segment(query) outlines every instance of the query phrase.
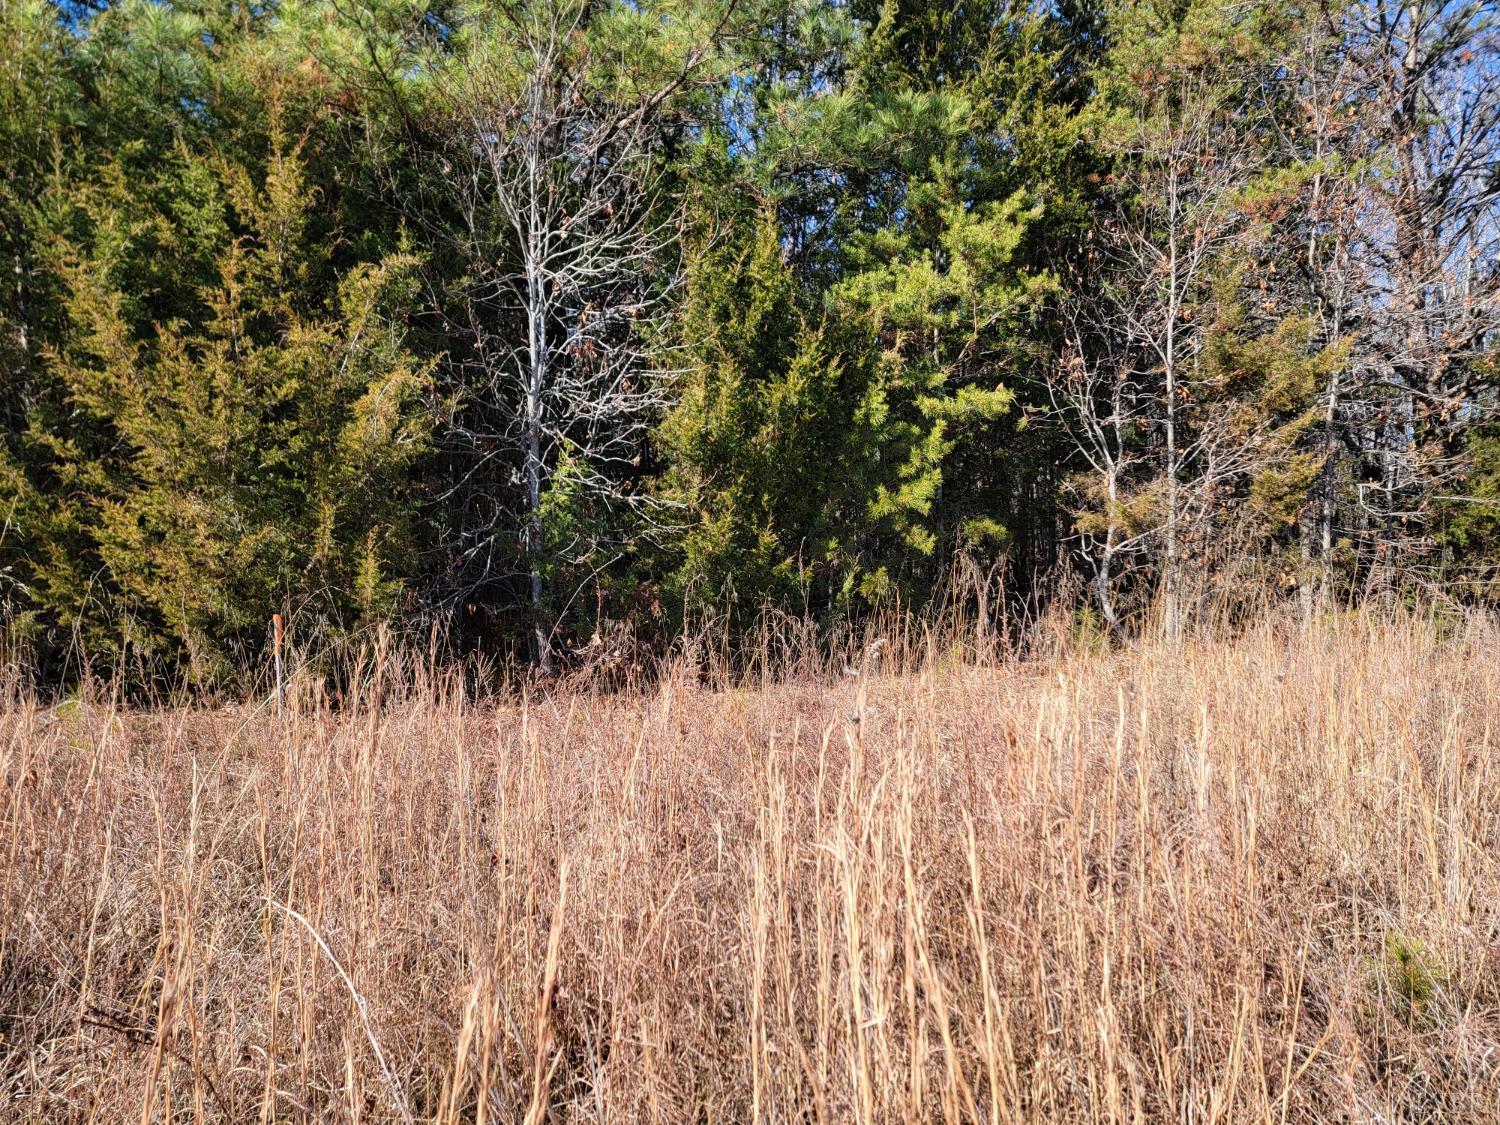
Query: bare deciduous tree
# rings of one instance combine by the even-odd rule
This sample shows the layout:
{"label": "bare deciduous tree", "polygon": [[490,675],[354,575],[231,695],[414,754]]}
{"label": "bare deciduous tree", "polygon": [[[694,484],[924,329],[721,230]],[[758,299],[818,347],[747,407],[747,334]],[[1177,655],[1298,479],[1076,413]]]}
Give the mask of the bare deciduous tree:
{"label": "bare deciduous tree", "polygon": [[1109,301],[1096,300],[1079,288],[1064,308],[1065,342],[1058,366],[1047,381],[1051,407],[1085,469],[1070,480],[1079,504],[1074,518],[1084,556],[1093,571],[1091,585],[1106,626],[1116,635],[1124,635],[1117,604],[1117,585],[1123,574],[1145,554],[1160,531],[1150,513],[1148,456],[1140,440],[1140,429],[1149,422],[1131,348],[1120,334],[1098,330],[1115,320],[1113,307],[1125,295],[1117,292]]}
{"label": "bare deciduous tree", "polygon": [[1358,331],[1364,365],[1362,422],[1365,442],[1381,457],[1379,480],[1365,483],[1358,493],[1378,540],[1374,579],[1387,581],[1398,550],[1412,563],[1408,548],[1423,545],[1431,502],[1454,485],[1464,470],[1463,434],[1493,406],[1480,400],[1480,363],[1500,328],[1500,65],[1500,14],[1491,0],[1368,0],[1345,11],[1343,37],[1358,93],[1347,105],[1359,140],[1351,158],[1370,157],[1357,167],[1362,238],[1355,248],[1360,268]]}
{"label": "bare deciduous tree", "polygon": [[[621,513],[647,503],[631,486],[647,429],[669,400],[661,369],[660,329],[675,282],[670,256],[678,234],[676,209],[664,190],[662,157],[675,125],[665,111],[672,96],[700,75],[714,40],[700,34],[670,62],[634,68],[625,60],[630,45],[606,53],[590,25],[593,7],[578,0],[519,0],[499,8],[500,34],[445,90],[447,148],[443,170],[456,204],[459,249],[466,267],[459,304],[467,346],[457,374],[471,406],[460,427],[479,457],[467,480],[502,477],[493,503],[502,525],[473,529],[463,552],[487,576],[503,552],[504,516],[515,514],[529,590],[533,660],[550,673],[553,624],[547,609],[547,574],[560,559],[587,566],[622,533]],[[547,513],[572,504],[588,505],[589,519],[564,519],[549,530]],[[504,498],[518,492],[519,510]]]}
{"label": "bare deciduous tree", "polygon": [[[1225,102],[1242,91],[1231,84],[1217,84],[1212,69],[1154,77],[1112,122],[1105,142],[1118,161],[1110,211],[1101,224],[1091,293],[1068,312],[1072,347],[1050,390],[1081,455],[1103,481],[1095,519],[1085,524],[1086,549],[1092,548],[1096,592],[1105,617],[1115,623],[1111,587],[1116,558],[1156,547],[1165,634],[1178,637],[1184,624],[1186,550],[1208,477],[1187,478],[1213,435],[1184,394],[1203,350],[1204,300],[1212,266],[1228,255],[1247,228],[1236,197],[1255,168],[1256,149],[1245,134],[1241,107]],[[1150,450],[1155,468],[1129,487],[1135,494],[1128,506],[1124,498],[1129,479],[1142,476],[1144,451]],[[1149,499],[1160,501],[1145,529]]]}

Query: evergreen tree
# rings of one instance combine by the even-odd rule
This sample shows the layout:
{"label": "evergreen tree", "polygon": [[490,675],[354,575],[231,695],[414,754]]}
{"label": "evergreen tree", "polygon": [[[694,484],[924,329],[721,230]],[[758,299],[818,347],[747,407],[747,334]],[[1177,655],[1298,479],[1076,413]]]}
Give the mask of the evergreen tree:
{"label": "evergreen tree", "polygon": [[340,209],[335,160],[309,161],[290,125],[311,131],[325,115],[316,72],[285,70],[275,61],[271,26],[238,14],[127,4],[101,12],[56,46],[80,74],[79,112],[58,133],[52,174],[37,196],[30,248],[55,288],[55,327],[34,352],[30,394],[11,404],[25,420],[11,435],[17,451],[4,480],[24,589],[23,617],[44,655],[81,638],[89,655],[109,658],[127,645],[141,656],[187,657],[200,681],[223,674],[234,655],[258,648],[271,612],[305,609],[305,623],[370,621],[397,608],[399,581],[414,569],[407,469],[427,438],[423,404],[429,375],[403,343],[415,261],[394,251],[371,254]]}
{"label": "evergreen tree", "polygon": [[819,611],[848,594],[847,584],[858,571],[859,530],[865,517],[869,471],[881,442],[880,420],[868,410],[869,372],[858,348],[851,363],[841,352],[837,329],[810,307],[785,259],[774,218],[763,215],[758,223],[733,225],[722,239],[705,247],[690,264],[680,332],[687,364],[678,392],[681,400],[658,434],[669,466],[666,494],[691,515],[679,547],[684,555],[678,580],[697,601],[721,606],[725,599],[752,614],[766,604]]}
{"label": "evergreen tree", "polygon": [[[828,551],[826,534],[796,535],[806,503],[764,518],[782,528],[778,543],[816,544],[815,565],[840,572],[827,599],[847,610],[889,594],[924,599],[961,551],[995,559],[1011,546],[1011,521],[1026,523],[1034,513],[1027,475],[1047,473],[1049,447],[1026,431],[1024,413],[1012,411],[1018,391],[1035,385],[1051,348],[1043,312],[1054,285],[1039,229],[1067,238],[1081,212],[1082,161],[1058,154],[1079,134],[1057,26],[1045,18],[999,5],[888,4],[872,12],[856,6],[850,26],[803,19],[751,73],[748,126],[737,118],[721,183],[774,203],[784,270],[792,272],[806,320],[804,366],[827,354],[838,374],[801,382],[814,397],[836,384],[836,399],[814,398],[806,412],[821,419],[830,408],[844,412],[837,449],[845,474],[865,490],[857,503],[827,492],[829,507],[840,512],[837,552]],[[773,375],[747,368],[733,379],[716,378],[719,399],[759,395]],[[754,415],[753,403],[737,410],[721,402],[721,417]],[[721,487],[698,466],[704,489]],[[683,409],[702,409],[691,392]]]}
{"label": "evergreen tree", "polygon": [[215,258],[215,278],[199,294],[206,311],[198,323],[164,323],[142,339],[131,328],[106,249],[69,267],[69,310],[79,333],[57,366],[75,409],[114,440],[111,456],[88,452],[60,433],[47,439],[73,500],[47,517],[73,543],[83,534],[90,545],[75,558],[56,550],[37,574],[37,600],[65,625],[80,620],[99,641],[128,643],[145,652],[178,644],[202,680],[221,672],[235,645],[260,640],[269,614],[291,607],[307,620],[349,625],[381,618],[399,606],[400,581],[409,566],[410,506],[403,498],[406,469],[427,440],[422,405],[430,374],[405,348],[399,319],[415,262],[398,256],[345,271],[323,302],[308,300],[331,249],[308,230],[308,188],[296,150],[275,139],[266,180],[257,184],[244,169],[222,165],[206,188],[205,210],[250,233],[224,241]]}

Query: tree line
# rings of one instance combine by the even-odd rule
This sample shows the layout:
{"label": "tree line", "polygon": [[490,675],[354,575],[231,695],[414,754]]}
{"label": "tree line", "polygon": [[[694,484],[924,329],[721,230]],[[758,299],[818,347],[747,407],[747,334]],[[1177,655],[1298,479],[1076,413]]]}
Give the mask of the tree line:
{"label": "tree line", "polygon": [[1181,630],[1269,597],[1322,607],[1376,594],[1484,602],[1500,594],[1500,12],[1489,0],[444,0],[0,0],[0,414],[0,611],[8,644],[56,678],[90,662],[174,669],[211,684],[258,659],[277,611],[305,634],[352,636],[378,623],[440,632],[452,643],[553,665],[619,631],[662,645],[693,619],[737,633],[768,608],[832,624],[894,605],[920,609],[966,574],[973,588],[1070,596],[1100,631]]}

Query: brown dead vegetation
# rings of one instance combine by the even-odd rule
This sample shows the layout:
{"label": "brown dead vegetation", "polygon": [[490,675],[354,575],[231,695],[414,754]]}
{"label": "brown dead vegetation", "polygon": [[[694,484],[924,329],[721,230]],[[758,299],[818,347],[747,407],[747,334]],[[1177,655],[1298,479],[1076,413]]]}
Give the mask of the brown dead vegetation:
{"label": "brown dead vegetation", "polygon": [[499,706],[474,703],[449,679],[416,680],[382,708],[113,711],[102,702],[47,709],[21,696],[0,719],[0,1115],[9,1120],[855,1121],[1494,1121],[1500,1114],[1500,723],[1500,633],[1482,618],[1449,629],[1348,619],[1304,630],[1267,626],[1219,643],[980,665],[936,651],[900,670],[716,689],[683,672],[641,691],[556,693]]}

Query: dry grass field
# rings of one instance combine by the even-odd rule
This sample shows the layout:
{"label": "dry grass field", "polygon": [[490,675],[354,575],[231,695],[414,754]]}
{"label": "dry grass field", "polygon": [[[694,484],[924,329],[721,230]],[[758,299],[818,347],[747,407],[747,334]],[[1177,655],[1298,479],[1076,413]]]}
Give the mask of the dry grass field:
{"label": "dry grass field", "polygon": [[1267,625],[1215,644],[1055,656],[981,666],[943,654],[855,677],[805,673],[751,687],[709,687],[683,672],[638,692],[569,691],[476,704],[446,680],[391,670],[381,707],[116,711],[103,702],[47,709],[15,693],[0,719],[0,1113],[6,1121],[959,1122],[1495,1122],[1500,1103],[1500,629],[1482,618],[1448,627],[1346,619],[1308,630]]}

